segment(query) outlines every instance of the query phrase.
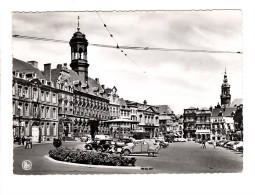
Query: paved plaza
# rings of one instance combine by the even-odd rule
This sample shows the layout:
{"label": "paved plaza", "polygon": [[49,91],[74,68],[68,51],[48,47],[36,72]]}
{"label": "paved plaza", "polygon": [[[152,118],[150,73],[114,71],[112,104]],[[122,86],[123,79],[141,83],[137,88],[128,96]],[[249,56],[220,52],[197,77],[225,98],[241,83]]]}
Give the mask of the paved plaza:
{"label": "paved plaza", "polygon": [[[153,170],[142,170],[122,169],[92,168],[80,166],[75,166],[57,163],[49,160],[44,157],[50,149],[54,149],[53,143],[39,144],[34,144],[32,149],[24,149],[24,147],[14,147],[14,174],[36,174],[40,175],[55,174],[145,174],[168,173],[235,173],[242,172],[243,168],[243,154],[224,148],[219,147],[213,148],[213,146],[208,144],[206,149],[201,148],[199,144],[194,142],[184,142],[182,143],[178,142],[176,143],[172,143],[166,148],[161,148],[157,156],[155,157],[149,157],[146,155],[134,155],[137,159],[136,166],[148,166],[153,167]],[[78,142],[64,142],[62,146],[84,149],[84,143]],[[32,169],[26,171],[22,169],[21,165],[24,160],[30,160],[32,163]]]}

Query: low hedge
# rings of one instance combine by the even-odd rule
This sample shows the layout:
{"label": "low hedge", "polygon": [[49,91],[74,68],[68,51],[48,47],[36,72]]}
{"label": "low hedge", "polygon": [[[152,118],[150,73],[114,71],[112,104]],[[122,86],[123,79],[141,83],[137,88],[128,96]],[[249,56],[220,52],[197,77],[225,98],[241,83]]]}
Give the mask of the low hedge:
{"label": "low hedge", "polygon": [[120,155],[116,154],[112,154],[93,151],[82,150],[78,149],[73,149],[60,147],[49,151],[49,156],[54,159],[56,160],[74,163],[87,164],[98,165],[119,166],[135,166],[136,157],[135,159],[134,157],[130,158],[124,157]]}

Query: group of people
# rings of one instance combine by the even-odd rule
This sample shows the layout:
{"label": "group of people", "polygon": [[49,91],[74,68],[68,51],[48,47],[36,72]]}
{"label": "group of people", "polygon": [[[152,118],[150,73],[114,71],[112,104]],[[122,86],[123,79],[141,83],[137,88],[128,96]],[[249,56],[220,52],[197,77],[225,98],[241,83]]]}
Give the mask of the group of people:
{"label": "group of people", "polygon": [[[201,145],[201,147],[206,149],[206,140],[204,139],[202,140],[199,141],[199,142]],[[212,143],[214,148],[216,148],[216,142],[214,139]]]}
{"label": "group of people", "polygon": [[23,135],[21,139],[22,146],[23,145],[25,145],[25,149],[32,149],[32,142],[30,138],[28,136],[27,138]]}

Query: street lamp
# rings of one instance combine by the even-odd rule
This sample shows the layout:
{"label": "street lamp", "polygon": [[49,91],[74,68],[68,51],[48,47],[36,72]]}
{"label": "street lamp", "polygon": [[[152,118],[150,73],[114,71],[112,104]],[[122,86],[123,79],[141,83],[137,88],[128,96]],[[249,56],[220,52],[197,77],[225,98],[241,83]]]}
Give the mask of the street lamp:
{"label": "street lamp", "polygon": [[21,113],[22,105],[20,104],[18,105],[19,115],[19,144],[21,144],[21,122],[20,117],[21,119]]}

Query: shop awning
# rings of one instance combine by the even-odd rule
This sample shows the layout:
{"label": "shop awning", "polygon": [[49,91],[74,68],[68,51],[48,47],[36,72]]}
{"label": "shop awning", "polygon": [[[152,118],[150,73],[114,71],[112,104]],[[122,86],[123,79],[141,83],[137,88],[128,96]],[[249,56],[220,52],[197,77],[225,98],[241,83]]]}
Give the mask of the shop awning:
{"label": "shop awning", "polygon": [[210,134],[211,133],[210,130],[196,130],[195,134]]}
{"label": "shop awning", "polygon": [[114,119],[112,120],[104,121],[104,123],[140,123],[138,121],[134,121],[129,119]]}

